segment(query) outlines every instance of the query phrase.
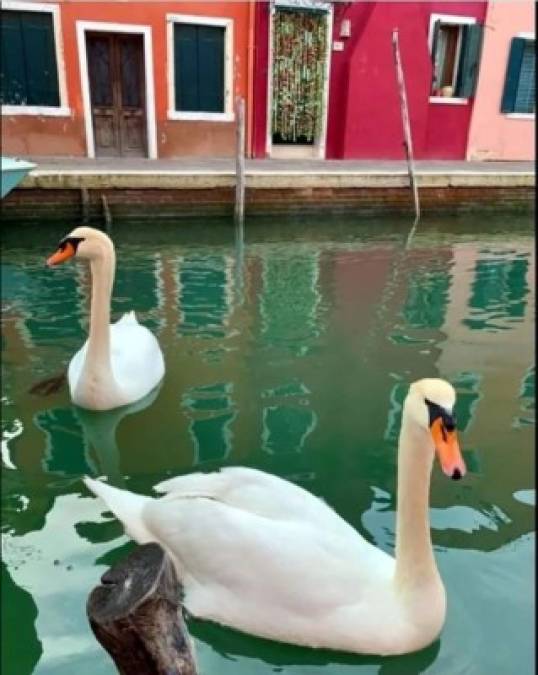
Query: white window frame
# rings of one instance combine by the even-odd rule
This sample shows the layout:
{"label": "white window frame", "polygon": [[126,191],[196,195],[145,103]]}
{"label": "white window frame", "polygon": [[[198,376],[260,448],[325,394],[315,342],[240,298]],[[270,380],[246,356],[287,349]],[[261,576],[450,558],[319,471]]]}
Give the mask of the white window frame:
{"label": "white window frame", "polygon": [[[467,25],[473,25],[477,23],[477,19],[473,17],[453,15],[449,15],[433,13],[430,18],[428,41],[429,51],[433,58],[432,52],[435,24],[438,20],[443,24],[462,26]],[[469,99],[460,97],[446,97],[429,95],[429,103],[456,105],[466,105]],[[455,62],[459,68],[459,62],[461,51],[461,47],[462,35],[460,30],[456,51]],[[457,73],[457,68],[455,68],[454,79]],[[455,81],[452,85],[455,86]]]}
{"label": "white window frame", "polygon": [[51,4],[28,2],[17,0],[2,0],[1,10],[10,11],[44,12],[52,14],[53,28],[60,106],[19,105],[9,104],[1,106],[1,115],[34,115],[58,117],[67,117],[71,115],[71,111],[68,105],[64,56],[60,17],[59,4]]}
{"label": "white window frame", "polygon": [[[180,120],[226,122],[231,122],[235,119],[232,94],[233,88],[233,55],[234,51],[233,34],[233,19],[229,18],[174,14],[166,14],[167,26],[167,52],[168,66],[167,70],[168,100],[167,119],[172,120]],[[225,31],[224,42],[224,112],[184,111],[175,111],[175,71],[174,48],[174,24],[185,24],[224,27]]]}
{"label": "white window frame", "polygon": [[86,39],[86,33],[91,31],[136,34],[143,35],[143,40],[145,86],[146,123],[147,127],[147,151],[149,159],[157,159],[157,134],[156,129],[155,106],[152,31],[151,27],[146,25],[85,21],[76,21],[76,31],[83,106],[87,153],[88,158],[95,158],[95,143],[91,108],[89,75],[87,62]]}
{"label": "white window frame", "polygon": [[[511,119],[534,120],[535,118],[535,113],[503,113],[505,118]],[[513,37],[524,39],[530,41],[535,41],[535,33],[529,32],[519,32]]]}

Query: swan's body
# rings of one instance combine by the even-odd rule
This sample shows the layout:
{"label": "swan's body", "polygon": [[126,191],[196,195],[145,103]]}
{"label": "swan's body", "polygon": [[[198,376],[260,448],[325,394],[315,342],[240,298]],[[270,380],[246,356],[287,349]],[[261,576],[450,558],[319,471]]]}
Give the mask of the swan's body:
{"label": "swan's body", "polygon": [[446,606],[444,589],[435,564],[429,535],[428,510],[429,477],[433,459],[433,447],[419,448],[423,430],[414,428],[412,417],[404,415],[399,454],[398,513],[396,559],[371,545],[326,504],[298,486],[271,475],[247,468],[228,468],[216,473],[188,475],[167,480],[154,488],[166,494],[158,499],[137,495],[91,479],[85,479],[87,485],[123,523],[128,534],[139,543],[158,542],[172,557],[185,592],[184,604],[193,615],[263,637],[308,646],[364,653],[397,654],[421,649],[437,637],[444,622]]}
{"label": "swan's body", "polygon": [[115,255],[112,242],[106,234],[92,228],[81,227],[76,229],[61,242],[59,251],[49,259],[49,264],[55,264],[73,256],[89,259],[92,278],[92,294],[89,337],[85,344],[73,357],[68,367],[68,382],[72,400],[78,406],[92,410],[108,410],[134,403],[145,396],[158,385],[164,374],[164,360],[157,339],[148,329],[137,322],[134,312],[127,313],[116,323],[110,325],[110,302],[115,270]]}

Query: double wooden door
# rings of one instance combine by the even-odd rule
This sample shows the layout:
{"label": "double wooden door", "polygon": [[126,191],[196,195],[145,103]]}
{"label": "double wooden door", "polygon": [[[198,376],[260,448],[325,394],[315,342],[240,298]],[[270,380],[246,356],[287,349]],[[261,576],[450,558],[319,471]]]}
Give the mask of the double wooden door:
{"label": "double wooden door", "polygon": [[142,35],[89,32],[86,38],[92,121],[96,156],[107,157],[147,157],[147,132],[145,90],[143,39]]}

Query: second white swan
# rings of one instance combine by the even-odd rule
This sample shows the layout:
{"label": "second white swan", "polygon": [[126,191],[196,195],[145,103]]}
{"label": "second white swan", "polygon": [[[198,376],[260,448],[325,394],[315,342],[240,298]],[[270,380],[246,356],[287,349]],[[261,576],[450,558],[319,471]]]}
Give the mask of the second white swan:
{"label": "second white swan", "polygon": [[73,357],[68,368],[68,381],[72,400],[78,406],[92,410],[109,410],[133,403],[147,395],[163,378],[165,369],[163,356],[157,340],[147,328],[139,324],[133,312],[126,313],[117,323],[110,324],[110,305],[115,269],[115,253],[112,241],[104,232],[88,227],[77,227],[60,242],[57,250],[46,262],[51,267],[74,257],[90,260],[92,288],[89,337],[85,344]]}

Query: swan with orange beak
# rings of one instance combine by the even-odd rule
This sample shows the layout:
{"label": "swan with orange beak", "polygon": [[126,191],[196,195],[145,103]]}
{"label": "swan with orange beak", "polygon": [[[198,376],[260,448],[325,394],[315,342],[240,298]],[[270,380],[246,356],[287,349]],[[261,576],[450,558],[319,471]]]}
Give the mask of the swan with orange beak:
{"label": "swan with orange beak", "polygon": [[88,227],[77,227],[59,242],[56,252],[47,259],[50,268],[72,259],[88,260],[90,266],[92,281],[89,338],[72,359],[68,368],[68,382],[73,402],[83,408],[93,410],[109,410],[133,403],[143,398],[158,385],[163,377],[165,369],[163,356],[156,338],[147,328],[139,324],[133,312],[126,313],[116,322],[110,325],[110,304],[115,272],[115,253],[112,241],[104,232]]}
{"label": "swan with orange beak", "polygon": [[158,542],[171,556],[184,590],[184,605],[193,616],[214,621],[262,637],[306,646],[369,654],[396,655],[421,649],[438,638],[446,617],[446,592],[437,567],[430,534],[429,511],[430,478],[436,453],[444,473],[455,480],[465,475],[465,465],[458,446],[453,410],[456,398],[454,388],[442,379],[423,379],[411,384],[403,408],[398,450],[398,467],[395,556],[372,545],[323,501],[298,486],[273,475],[248,468],[230,466],[217,472],[188,474],[168,479],[153,488],[164,496],[156,498],[121,490],[98,480],[86,478],[85,483],[123,523],[126,533],[139,543]]}

